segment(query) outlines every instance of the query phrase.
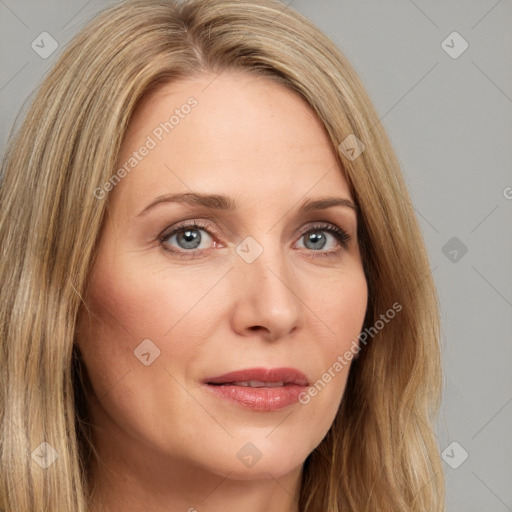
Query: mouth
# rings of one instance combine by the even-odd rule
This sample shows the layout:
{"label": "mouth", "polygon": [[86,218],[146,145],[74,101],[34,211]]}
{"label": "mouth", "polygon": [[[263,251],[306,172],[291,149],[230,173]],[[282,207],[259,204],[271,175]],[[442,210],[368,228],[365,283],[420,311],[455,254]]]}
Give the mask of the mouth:
{"label": "mouth", "polygon": [[304,373],[294,368],[277,368],[273,369],[259,368],[255,368],[232,372],[218,376],[205,379],[203,383],[207,390],[219,399],[226,400],[232,404],[257,411],[275,411],[297,403],[300,393],[306,390],[309,385],[308,379]]}
{"label": "mouth", "polygon": [[265,382],[252,380],[250,381],[241,381],[222,383],[208,383],[212,385],[225,386],[233,385],[232,386],[250,387],[254,388],[269,387],[281,387],[285,385],[284,381],[269,382]]}

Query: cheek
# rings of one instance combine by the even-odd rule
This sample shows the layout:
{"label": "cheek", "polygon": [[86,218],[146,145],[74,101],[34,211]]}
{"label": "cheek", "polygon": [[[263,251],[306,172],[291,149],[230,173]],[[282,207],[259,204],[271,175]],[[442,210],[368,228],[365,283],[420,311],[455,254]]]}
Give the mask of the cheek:
{"label": "cheek", "polygon": [[362,328],[367,307],[368,295],[367,283],[364,273],[361,269],[355,272],[343,275],[338,279],[332,279],[326,284],[324,289],[317,291],[314,296],[314,306],[328,333],[325,338],[326,350],[340,350],[350,345],[353,340],[357,341]]}
{"label": "cheek", "polygon": [[315,351],[303,355],[308,359],[315,358],[318,362],[316,375],[314,375],[314,384],[304,398],[304,404],[315,401],[316,405],[324,410],[329,418],[326,425],[331,421],[344,392],[351,364],[359,351],[359,335],[362,329],[367,306],[368,292],[366,279],[362,271],[347,274],[336,280],[331,280],[328,287],[316,292],[312,299],[311,309],[316,312],[321,320],[317,332]]}
{"label": "cheek", "polygon": [[[83,308],[80,315],[78,340],[82,355],[92,378],[97,376],[97,385],[108,389],[129,370],[140,368],[140,361],[136,359],[134,352],[144,340],[150,339],[161,352],[162,360],[178,359],[184,363],[195,355],[198,348],[194,336],[187,338],[187,343],[168,343],[173,340],[178,341],[188,332],[192,334],[201,328],[196,319],[201,307],[197,307],[208,290],[219,278],[207,272],[173,272],[172,278],[160,268],[156,270],[127,255],[116,255],[115,261],[104,258],[97,261],[90,279],[89,292],[86,299],[87,309]],[[204,301],[212,308],[211,301]],[[91,319],[86,309],[91,311]],[[197,341],[203,337],[198,334]]]}
{"label": "cheek", "polygon": [[[190,319],[187,313],[195,303],[205,291],[184,278],[177,276],[163,280],[142,265],[128,265],[128,258],[118,257],[114,266],[99,261],[91,276],[89,292],[86,301],[92,317],[85,308],[81,311],[77,340],[95,397],[90,397],[93,404],[97,404],[96,399],[114,421],[136,435],[160,426],[161,416],[169,418],[174,409],[180,410],[180,389],[166,371],[172,361],[180,361],[179,370],[185,370],[199,351],[195,339],[187,338],[187,343],[180,343]],[[149,366],[145,366],[136,355],[137,348],[149,338],[160,353]],[[104,413],[95,409],[96,418],[102,418]],[[173,367],[172,372],[181,381],[181,376]]]}

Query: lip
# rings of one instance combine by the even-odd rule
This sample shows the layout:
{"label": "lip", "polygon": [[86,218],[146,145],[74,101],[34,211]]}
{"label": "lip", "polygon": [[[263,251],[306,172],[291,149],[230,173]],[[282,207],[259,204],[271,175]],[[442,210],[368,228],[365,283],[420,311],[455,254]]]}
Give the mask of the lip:
{"label": "lip", "polygon": [[[295,368],[260,368],[244,369],[205,379],[203,383],[204,387],[217,398],[225,400],[247,409],[258,411],[275,411],[292,405],[298,402],[299,394],[306,390],[309,385],[308,379],[304,373]],[[256,381],[266,383],[283,383],[276,387],[251,387],[240,385],[241,382]]]}

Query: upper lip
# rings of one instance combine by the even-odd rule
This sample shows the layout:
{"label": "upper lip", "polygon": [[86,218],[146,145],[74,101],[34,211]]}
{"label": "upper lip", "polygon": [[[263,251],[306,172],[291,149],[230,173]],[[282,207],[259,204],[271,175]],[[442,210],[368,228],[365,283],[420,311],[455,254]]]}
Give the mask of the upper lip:
{"label": "upper lip", "polygon": [[269,369],[260,367],[258,368],[245,369],[231,372],[221,375],[205,379],[204,383],[211,384],[221,384],[245,381],[276,382],[283,382],[284,385],[289,384],[308,386],[309,382],[305,374],[297,369],[284,367],[280,368],[273,368]]}

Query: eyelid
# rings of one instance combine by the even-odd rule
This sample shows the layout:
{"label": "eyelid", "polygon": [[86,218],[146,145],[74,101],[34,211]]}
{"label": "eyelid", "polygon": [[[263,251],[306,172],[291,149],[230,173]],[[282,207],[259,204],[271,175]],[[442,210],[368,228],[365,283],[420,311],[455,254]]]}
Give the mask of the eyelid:
{"label": "eyelid", "polygon": [[329,221],[313,221],[299,230],[299,235],[302,236],[306,234],[311,231],[320,231],[325,230],[331,232],[336,232],[345,237],[348,242],[351,238],[351,235],[344,229],[338,226],[334,223]]}
{"label": "eyelid", "polygon": [[160,240],[164,240],[178,231],[182,229],[188,228],[192,228],[197,227],[206,230],[211,230],[214,234],[218,234],[217,230],[214,229],[213,230],[211,224],[200,219],[191,219],[193,220],[183,221],[178,223],[165,229],[159,237]]}

